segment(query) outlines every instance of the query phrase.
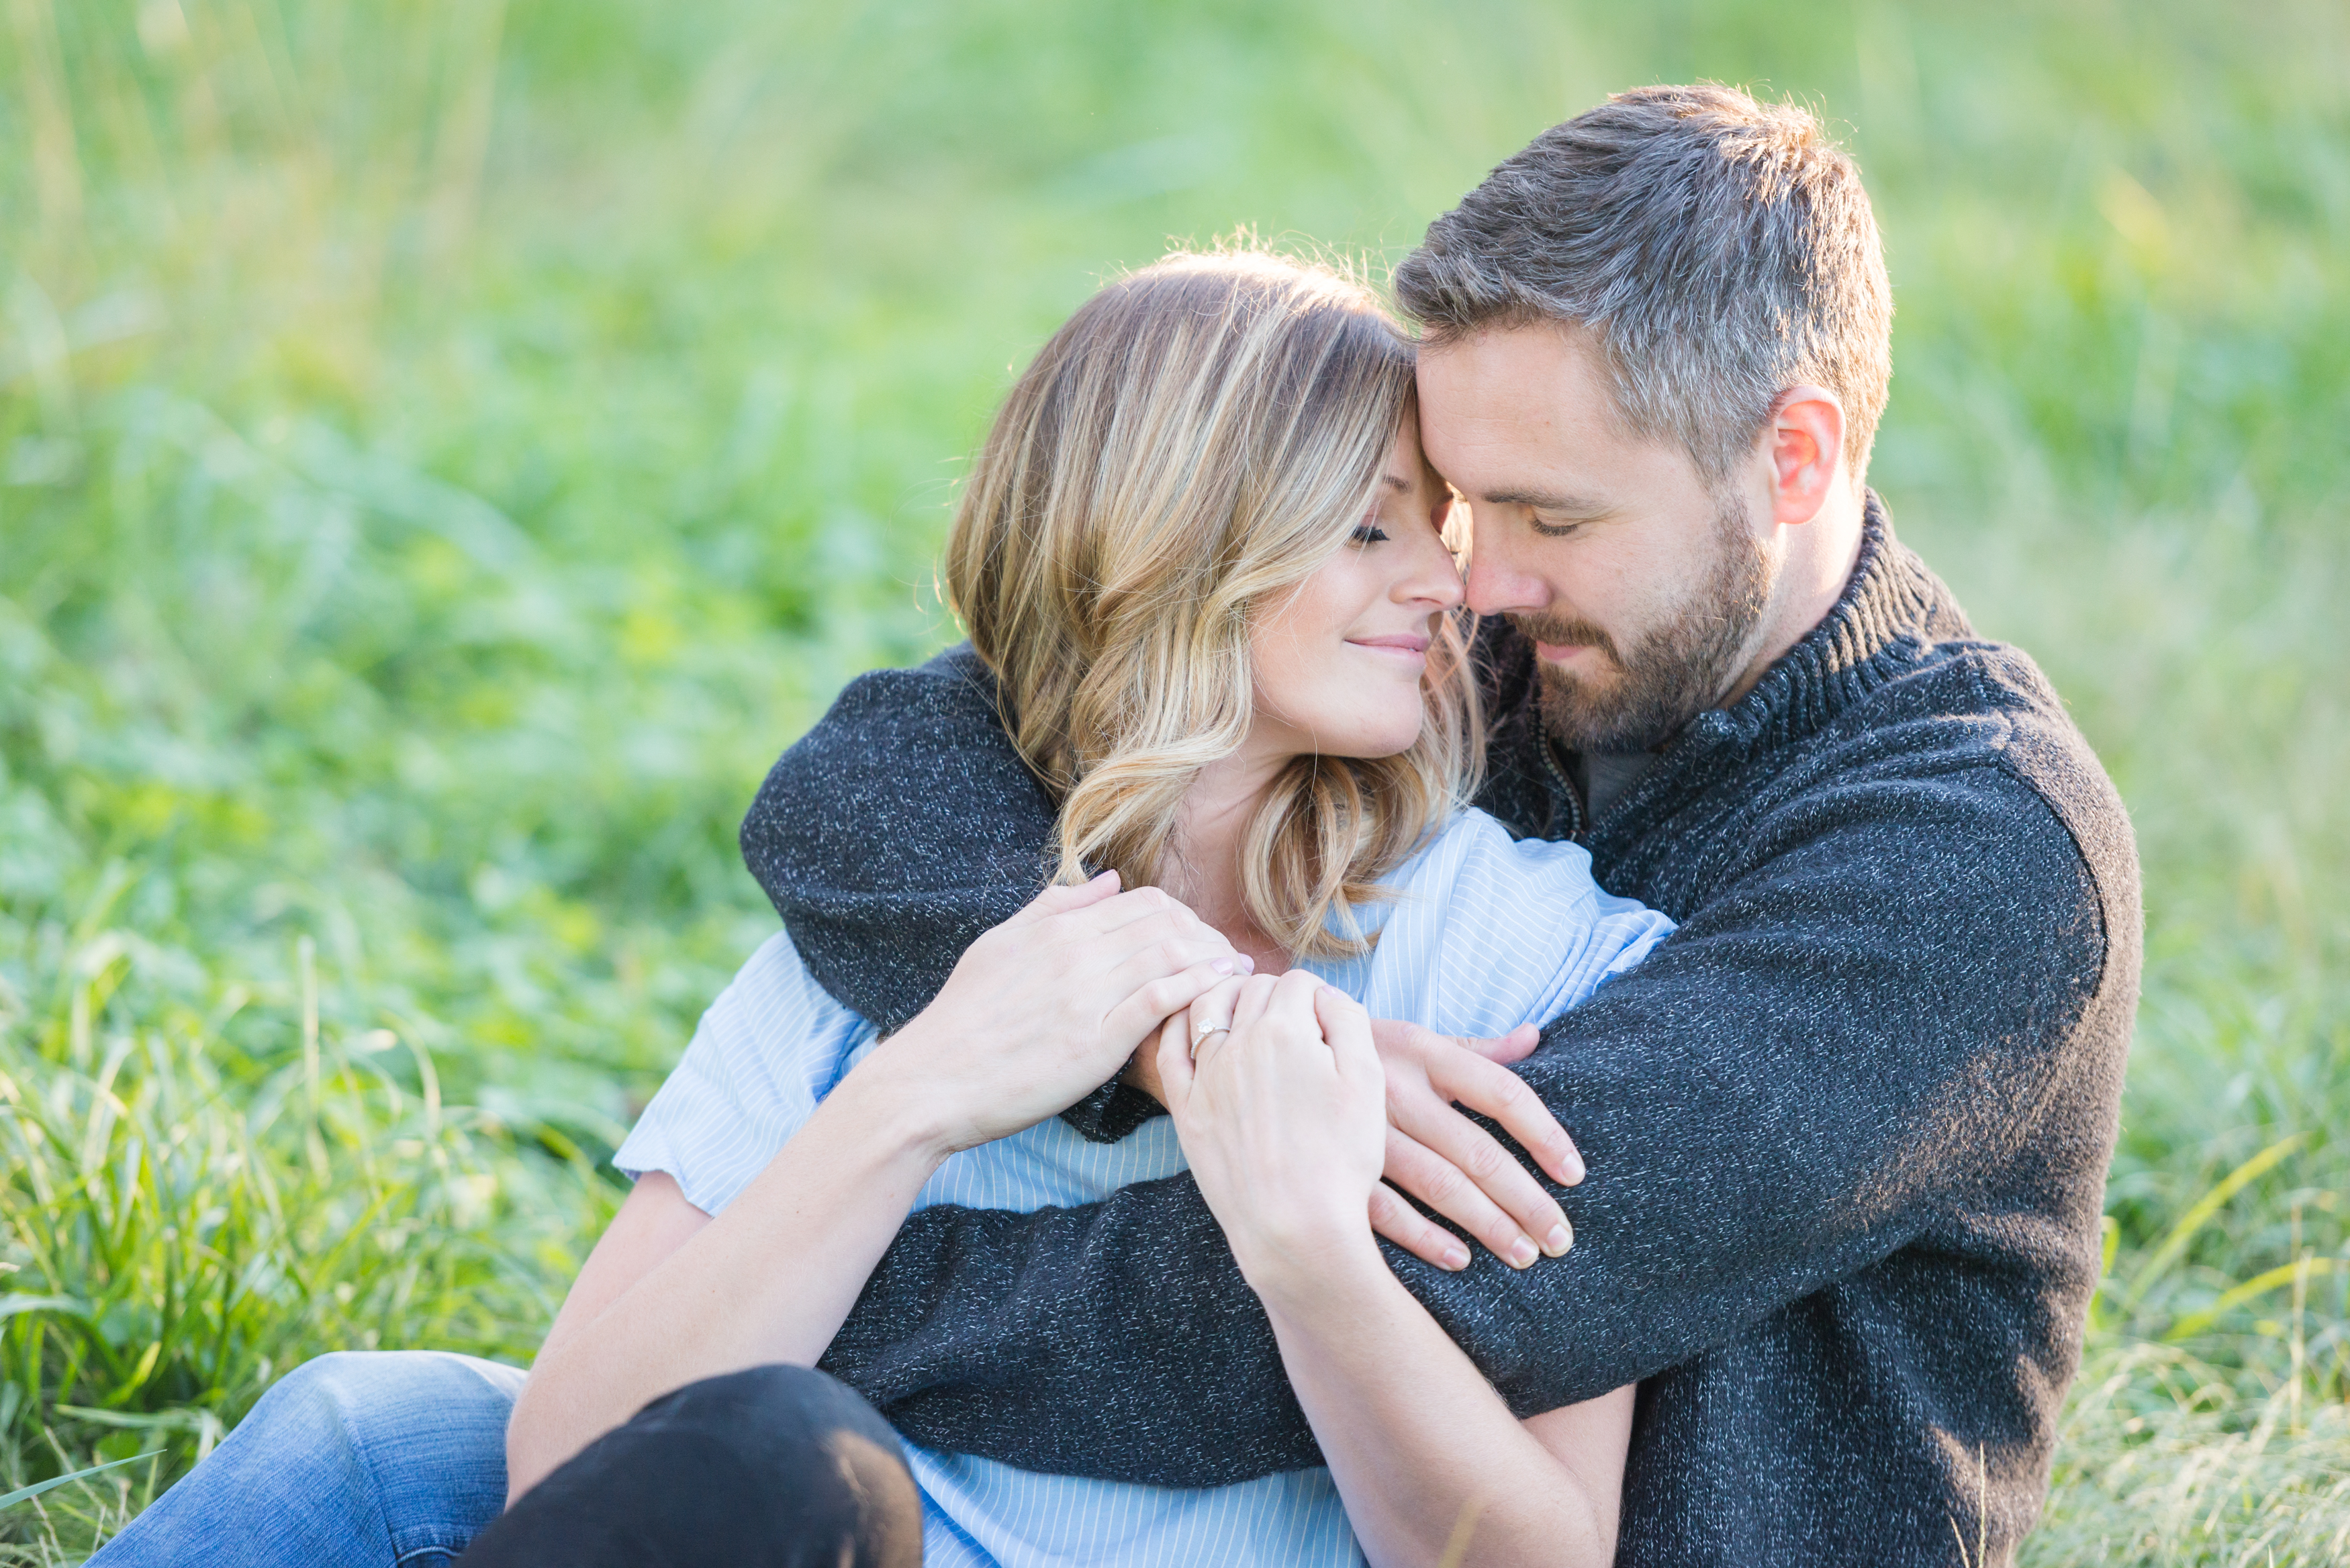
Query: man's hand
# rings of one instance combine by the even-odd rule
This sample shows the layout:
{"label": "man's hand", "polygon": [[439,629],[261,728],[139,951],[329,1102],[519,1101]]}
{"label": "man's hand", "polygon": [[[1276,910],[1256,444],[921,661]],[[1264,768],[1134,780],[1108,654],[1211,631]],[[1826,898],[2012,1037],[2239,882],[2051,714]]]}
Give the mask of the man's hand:
{"label": "man's hand", "polygon": [[[1527,1024],[1499,1039],[1471,1040],[1440,1034],[1406,1022],[1374,1020],[1371,1032],[1385,1074],[1388,1127],[1383,1182],[1371,1195],[1372,1229],[1430,1263],[1451,1270],[1466,1268],[1470,1255],[1460,1239],[1406,1202],[1395,1189],[1411,1193],[1515,1267],[1529,1266],[1540,1254],[1561,1255],[1572,1245],[1572,1228],[1564,1212],[1508,1149],[1456,1107],[1465,1107],[1496,1121],[1562,1186],[1580,1183],[1585,1167],[1571,1139],[1532,1090],[1506,1065],[1528,1055],[1538,1043],[1539,1030]],[[1153,1049],[1147,1041],[1125,1073],[1125,1080],[1166,1103]],[[1229,981],[1194,1007],[1229,1017],[1236,987]]]}
{"label": "man's hand", "polygon": [[1409,1023],[1376,1019],[1370,1027],[1386,1077],[1388,1127],[1383,1184],[1372,1193],[1373,1229],[1425,1261],[1445,1269],[1465,1269],[1470,1257],[1459,1239],[1419,1212],[1394,1190],[1399,1187],[1458,1225],[1513,1267],[1527,1267],[1540,1255],[1560,1256],[1572,1245],[1572,1229],[1562,1209],[1503,1144],[1463,1114],[1462,1106],[1497,1122],[1555,1180],[1569,1187],[1583,1180],[1584,1162],[1567,1134],[1523,1079],[1506,1066],[1530,1054],[1540,1039],[1536,1026],[1526,1024],[1498,1039],[1472,1040],[1440,1034]]}

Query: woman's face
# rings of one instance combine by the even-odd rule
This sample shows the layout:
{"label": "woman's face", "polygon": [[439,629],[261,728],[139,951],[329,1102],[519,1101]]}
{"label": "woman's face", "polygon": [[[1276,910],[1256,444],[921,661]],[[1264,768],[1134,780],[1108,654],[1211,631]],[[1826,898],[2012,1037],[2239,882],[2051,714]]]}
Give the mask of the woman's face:
{"label": "woman's face", "polygon": [[1462,601],[1461,575],[1441,536],[1451,494],[1423,462],[1415,421],[1407,419],[1397,432],[1380,482],[1352,539],[1289,596],[1274,601],[1252,632],[1255,717],[1248,749],[1263,754],[1308,754],[1371,758],[1401,753],[1419,738],[1424,717],[1421,680],[1440,617]]}

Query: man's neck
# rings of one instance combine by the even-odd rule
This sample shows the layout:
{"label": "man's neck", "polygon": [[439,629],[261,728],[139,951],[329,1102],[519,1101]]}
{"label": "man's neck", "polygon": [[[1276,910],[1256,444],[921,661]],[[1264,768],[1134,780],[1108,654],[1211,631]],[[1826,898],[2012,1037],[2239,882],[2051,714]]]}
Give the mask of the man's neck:
{"label": "man's neck", "polygon": [[1758,630],[1756,646],[1733,683],[1716,705],[1731,708],[1755,687],[1765,672],[1822,622],[1838,604],[1857,563],[1865,532],[1865,490],[1840,482],[1815,514],[1801,524],[1779,526],[1785,550],[1772,594],[1772,604]]}

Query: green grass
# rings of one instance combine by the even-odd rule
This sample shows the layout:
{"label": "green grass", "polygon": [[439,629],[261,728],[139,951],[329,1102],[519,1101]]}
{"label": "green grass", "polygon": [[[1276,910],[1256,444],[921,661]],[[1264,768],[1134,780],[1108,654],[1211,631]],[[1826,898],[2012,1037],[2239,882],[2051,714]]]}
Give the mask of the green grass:
{"label": "green grass", "polygon": [[1107,270],[1243,223],[1390,260],[1492,161],[1614,86],[1707,75],[1801,97],[1840,126],[1876,192],[1898,295],[1895,391],[1872,478],[1982,625],[2045,663],[2132,805],[2147,867],[2148,978],[2110,1200],[2116,1251],[2034,1563],[2314,1564],[2350,1554],[2350,19],[2329,4],[1819,7],[1402,4],[657,5],[650,0],[15,0],[0,22],[0,1491],[161,1446],[170,1456],[55,1490],[0,1516],[0,1561],[72,1562],[212,1442],[285,1367],[330,1346],[429,1345],[525,1357],[616,1193],[595,1168],[770,915],[734,858],[731,829],[764,765],[847,676],[945,639],[928,575],[956,467],[1016,362]]}

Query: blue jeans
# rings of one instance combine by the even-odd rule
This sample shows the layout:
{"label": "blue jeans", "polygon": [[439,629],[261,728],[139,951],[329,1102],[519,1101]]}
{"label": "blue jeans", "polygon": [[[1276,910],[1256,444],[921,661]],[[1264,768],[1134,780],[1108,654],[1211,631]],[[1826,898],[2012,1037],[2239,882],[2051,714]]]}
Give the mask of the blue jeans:
{"label": "blue jeans", "polygon": [[520,1369],[451,1353],[334,1353],[307,1363],[278,1381],[213,1453],[89,1561],[89,1568],[173,1568],[234,1563],[244,1568],[442,1568],[503,1510],[505,1490],[504,1429],[525,1375]]}

